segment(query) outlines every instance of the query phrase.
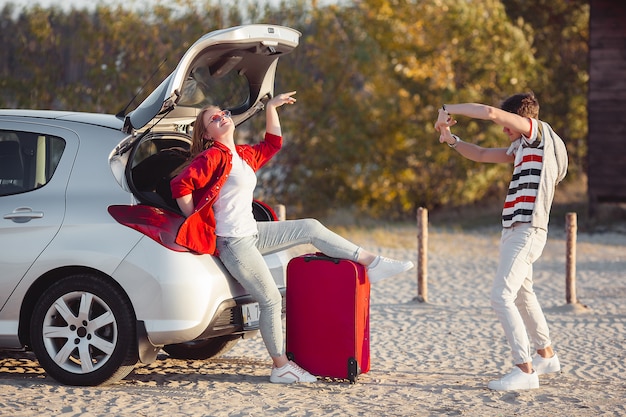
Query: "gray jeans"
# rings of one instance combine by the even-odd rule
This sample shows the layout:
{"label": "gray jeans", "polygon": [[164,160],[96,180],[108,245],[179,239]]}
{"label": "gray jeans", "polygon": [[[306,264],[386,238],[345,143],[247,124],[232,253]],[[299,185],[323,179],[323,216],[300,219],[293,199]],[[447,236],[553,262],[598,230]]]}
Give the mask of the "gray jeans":
{"label": "gray jeans", "polygon": [[311,244],[320,251],[328,256],[356,261],[361,248],[331,231],[314,219],[263,222],[258,222],[258,235],[239,238],[217,236],[217,247],[221,261],[234,278],[238,280],[241,284],[259,304],[260,312],[259,322],[260,332],[269,354],[274,358],[285,354],[281,316],[282,298],[269,269],[261,255],[280,251],[302,244]]}

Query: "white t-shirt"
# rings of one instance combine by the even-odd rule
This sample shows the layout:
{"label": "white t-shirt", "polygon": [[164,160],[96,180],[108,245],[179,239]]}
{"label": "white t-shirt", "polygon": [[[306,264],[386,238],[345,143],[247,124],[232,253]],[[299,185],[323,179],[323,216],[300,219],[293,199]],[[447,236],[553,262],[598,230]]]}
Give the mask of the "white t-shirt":
{"label": "white t-shirt", "polygon": [[532,217],[538,192],[543,166],[543,154],[544,145],[543,138],[538,129],[538,121],[531,118],[531,138],[523,137],[513,142],[507,151],[507,154],[514,154],[515,158],[513,174],[505,201],[502,216],[502,227],[510,227],[515,223],[532,223]]}
{"label": "white t-shirt", "polygon": [[235,152],[233,152],[232,165],[231,171],[221,190],[217,199],[213,206],[216,220],[216,235],[224,237],[244,237],[253,235],[258,232],[257,225],[253,215],[252,207],[253,199],[253,193],[257,183],[256,174],[248,164]]}

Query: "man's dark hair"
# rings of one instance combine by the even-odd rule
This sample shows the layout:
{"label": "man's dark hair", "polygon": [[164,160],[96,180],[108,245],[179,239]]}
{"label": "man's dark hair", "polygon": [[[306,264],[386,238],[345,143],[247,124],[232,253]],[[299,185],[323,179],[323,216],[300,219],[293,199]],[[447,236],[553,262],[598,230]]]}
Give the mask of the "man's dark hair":
{"label": "man's dark hair", "polygon": [[539,114],[539,103],[533,92],[531,92],[516,94],[503,101],[501,105],[501,109],[525,117],[537,119]]}

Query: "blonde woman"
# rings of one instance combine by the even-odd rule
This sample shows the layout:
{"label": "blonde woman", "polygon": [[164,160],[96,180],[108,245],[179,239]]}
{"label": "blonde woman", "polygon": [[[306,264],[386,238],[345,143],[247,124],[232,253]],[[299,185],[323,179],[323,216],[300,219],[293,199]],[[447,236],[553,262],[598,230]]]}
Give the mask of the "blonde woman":
{"label": "blonde woman", "polygon": [[263,141],[254,145],[235,145],[234,137],[235,127],[228,111],[212,106],[203,109],[197,117],[193,134],[192,155],[196,158],[171,181],[172,195],[187,218],[179,230],[176,242],[199,253],[217,255],[228,270],[258,302],[260,307],[259,327],[263,340],[273,362],[270,381],[274,383],[315,382],[316,378],[287,358],[284,345],[281,313],[282,297],[264,260],[262,255],[302,244],[311,244],[328,256],[349,259],[366,266],[370,281],[375,282],[411,269],[414,263],[408,261],[397,261],[378,256],[361,248],[329,230],[314,218],[276,222],[256,222],[252,213],[253,192],[257,181],[255,172],[273,157],[282,146],[282,135],[277,108],[286,104],[295,104],[295,91],[274,96],[266,104],[266,133]]}

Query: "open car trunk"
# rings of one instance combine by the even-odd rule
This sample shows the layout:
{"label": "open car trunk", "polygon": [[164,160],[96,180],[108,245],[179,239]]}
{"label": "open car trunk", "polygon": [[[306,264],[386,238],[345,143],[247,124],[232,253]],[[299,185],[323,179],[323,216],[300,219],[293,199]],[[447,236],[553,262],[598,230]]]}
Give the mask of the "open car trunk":
{"label": "open car trunk", "polygon": [[[294,29],[275,25],[256,24],[235,27],[211,32],[198,39],[186,52],[173,72],[134,110],[125,116],[124,128],[130,135],[112,153],[111,166],[119,183],[130,191],[140,203],[182,214],[171,195],[170,181],[188,159],[194,122],[201,109],[209,105],[215,105],[231,111],[233,121],[237,126],[264,109],[264,100],[273,97],[275,74],[279,58],[289,53],[298,45],[300,33]],[[256,220],[268,220],[275,217],[271,209],[256,202],[254,207]]]}

